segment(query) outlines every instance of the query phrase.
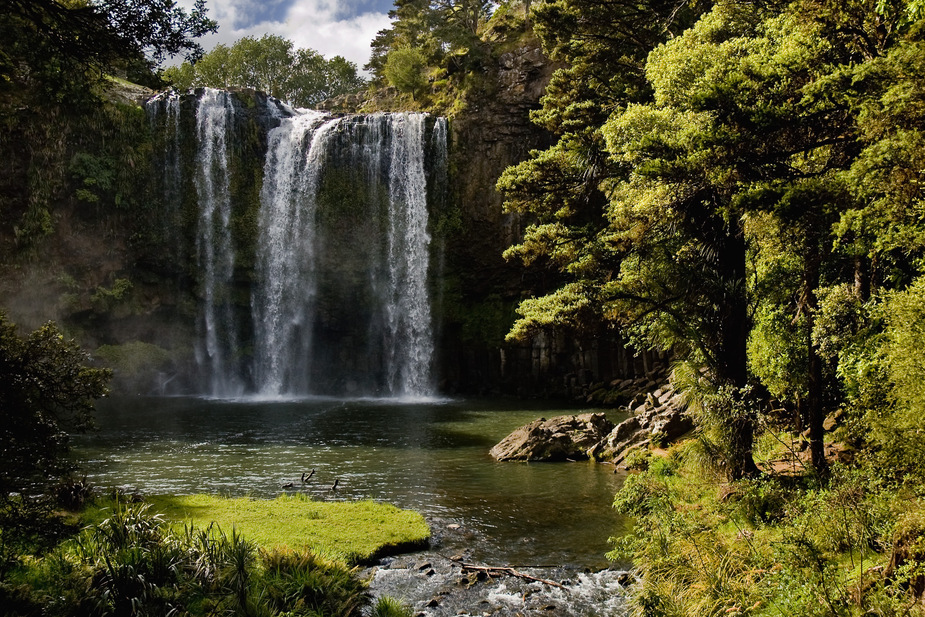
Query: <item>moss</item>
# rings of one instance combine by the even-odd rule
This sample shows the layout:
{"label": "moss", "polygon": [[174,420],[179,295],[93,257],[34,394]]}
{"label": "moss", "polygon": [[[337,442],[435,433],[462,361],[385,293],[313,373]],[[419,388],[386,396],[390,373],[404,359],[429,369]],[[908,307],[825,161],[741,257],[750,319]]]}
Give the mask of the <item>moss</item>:
{"label": "moss", "polygon": [[162,368],[171,363],[172,359],[170,352],[152,344],[139,341],[135,341],[117,345],[104,345],[99,347],[94,354],[96,358],[104,362],[117,371],[132,374],[137,374],[144,371]]}
{"label": "moss", "polygon": [[267,549],[309,549],[318,554],[355,564],[370,562],[385,555],[425,547],[430,537],[429,529],[421,514],[370,501],[352,502],[329,502],[315,501],[303,495],[283,496],[270,500],[243,498],[225,498],[212,495],[156,496],[149,498],[153,508],[169,519],[206,527],[213,522],[225,529],[235,529],[246,538]]}

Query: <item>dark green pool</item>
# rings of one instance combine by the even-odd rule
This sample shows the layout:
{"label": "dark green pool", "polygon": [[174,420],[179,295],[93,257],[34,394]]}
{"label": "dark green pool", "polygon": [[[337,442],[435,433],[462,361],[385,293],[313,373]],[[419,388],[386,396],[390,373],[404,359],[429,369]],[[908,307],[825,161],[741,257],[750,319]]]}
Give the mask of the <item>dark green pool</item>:
{"label": "dark green pool", "polygon": [[[565,565],[596,568],[606,566],[607,539],[621,528],[622,522],[609,506],[623,478],[609,466],[586,462],[546,464],[497,463],[487,454],[490,448],[513,429],[536,418],[581,411],[536,404],[526,407],[523,401],[448,401],[401,403],[392,401],[313,399],[293,401],[222,400],[136,397],[103,401],[97,414],[100,431],[77,438],[75,452],[85,461],[90,480],[98,486],[116,486],[151,494],[205,492],[270,498],[283,492],[304,491],[319,499],[374,499],[421,511],[439,531],[448,526],[461,526],[442,537],[438,549],[495,565]],[[309,485],[301,485],[300,475],[313,469],[315,473]],[[329,490],[335,479],[339,480],[337,492]]]}

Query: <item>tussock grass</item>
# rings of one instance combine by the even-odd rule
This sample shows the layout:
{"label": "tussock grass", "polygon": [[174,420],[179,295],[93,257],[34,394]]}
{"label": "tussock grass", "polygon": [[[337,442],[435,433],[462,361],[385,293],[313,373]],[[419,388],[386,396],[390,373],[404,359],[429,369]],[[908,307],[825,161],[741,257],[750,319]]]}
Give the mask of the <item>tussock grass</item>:
{"label": "tussock grass", "polygon": [[628,614],[633,617],[700,617],[705,616],[800,617],[925,616],[925,541],[925,501],[920,484],[894,484],[883,479],[870,466],[833,464],[831,477],[823,484],[814,476],[798,477],[766,475],[730,483],[715,474],[699,451],[699,442],[692,441],[671,446],[667,457],[653,460],[646,471],[630,475],[614,501],[618,510],[635,518],[632,533],[614,539],[613,560],[633,562],[640,581],[629,590]]}

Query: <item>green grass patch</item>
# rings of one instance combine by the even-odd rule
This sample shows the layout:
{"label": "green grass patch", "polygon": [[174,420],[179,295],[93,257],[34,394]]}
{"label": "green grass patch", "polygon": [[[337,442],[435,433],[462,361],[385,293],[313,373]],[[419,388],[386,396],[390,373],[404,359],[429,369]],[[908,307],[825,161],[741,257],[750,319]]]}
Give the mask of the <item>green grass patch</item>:
{"label": "green grass patch", "polygon": [[162,495],[147,497],[153,510],[171,521],[182,522],[204,528],[213,522],[228,534],[233,529],[262,548],[299,550],[307,548],[319,555],[353,564],[367,563],[386,555],[425,547],[430,537],[429,527],[419,513],[372,501],[346,502],[329,502],[315,501],[303,495],[283,496],[273,499],[230,498],[201,494],[185,496]]}
{"label": "green grass patch", "polygon": [[[634,517],[631,533],[614,538],[613,560],[632,563],[641,577],[628,593],[629,617],[675,617],[679,615],[730,615],[756,617],[795,615],[810,617],[858,617],[866,615],[925,617],[921,599],[925,585],[925,544],[921,539],[925,525],[924,487],[889,483],[871,467],[833,464],[831,476],[823,483],[817,478],[767,474],[730,483],[710,463],[696,440],[672,445],[666,458],[652,458],[646,471],[629,475],[614,501],[618,511]],[[903,521],[909,519],[911,532],[906,534]]]}

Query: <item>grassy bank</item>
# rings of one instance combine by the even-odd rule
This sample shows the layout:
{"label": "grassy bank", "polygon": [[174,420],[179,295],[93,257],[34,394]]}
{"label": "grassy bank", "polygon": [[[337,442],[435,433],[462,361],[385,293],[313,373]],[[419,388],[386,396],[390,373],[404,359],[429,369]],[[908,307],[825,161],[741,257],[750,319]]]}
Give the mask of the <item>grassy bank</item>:
{"label": "grassy bank", "polygon": [[231,499],[197,494],[193,496],[159,496],[144,504],[105,500],[87,506],[73,534],[48,551],[21,558],[18,566],[8,569],[0,579],[0,615],[67,617],[102,615],[201,615],[385,617],[408,617],[408,610],[390,597],[372,601],[365,582],[358,577],[355,565],[378,555],[425,544],[430,532],[421,515],[375,502],[315,502],[301,496],[283,496],[273,500]]}
{"label": "grassy bank", "polygon": [[202,494],[187,496],[152,496],[147,499],[153,510],[171,521],[179,521],[203,528],[213,523],[226,530],[236,529],[242,536],[266,549],[308,549],[327,558],[354,564],[366,563],[384,555],[426,547],[430,534],[429,528],[420,514],[393,506],[370,501],[350,502],[331,502],[315,501],[303,495],[283,496],[270,500],[243,498],[228,498]]}
{"label": "grassy bank", "polygon": [[796,615],[827,617],[924,615],[925,575],[925,486],[913,477],[890,479],[863,461],[833,464],[832,475],[823,481],[803,469],[784,473],[768,464],[760,477],[730,483],[712,466],[696,439],[672,447],[665,457],[652,457],[642,463],[648,469],[630,475],[614,502],[617,509],[636,518],[632,534],[615,540],[613,558],[634,563],[640,579],[631,592],[632,615],[649,617],[726,615],[763,617]]}

